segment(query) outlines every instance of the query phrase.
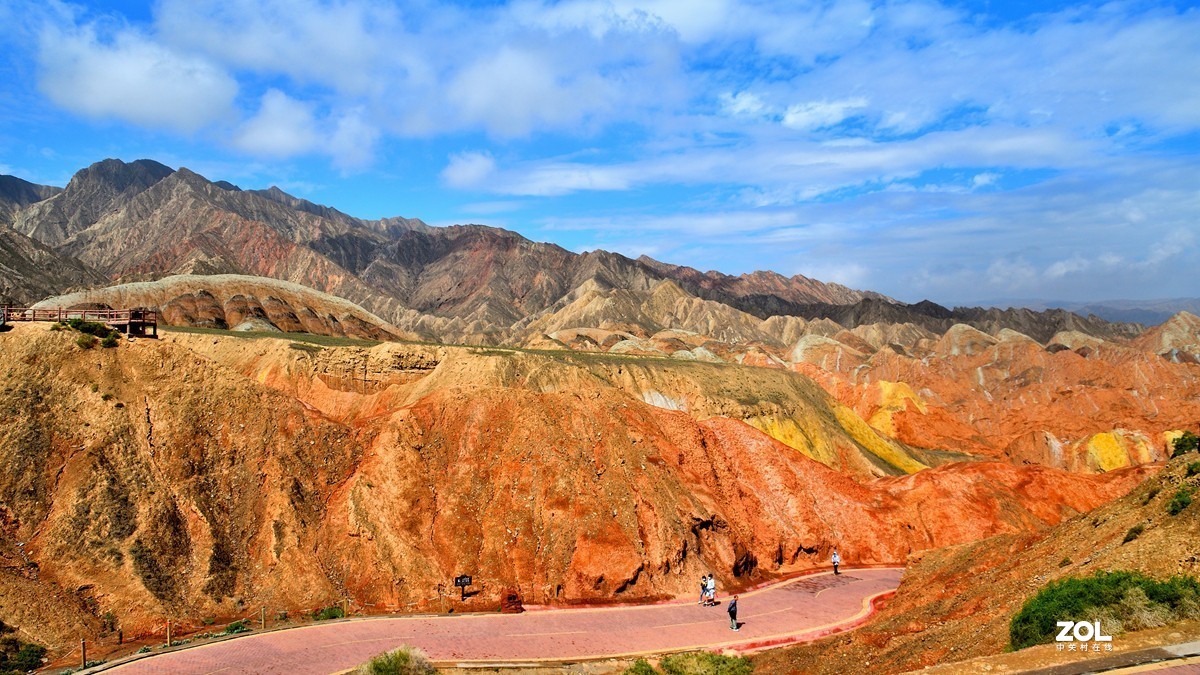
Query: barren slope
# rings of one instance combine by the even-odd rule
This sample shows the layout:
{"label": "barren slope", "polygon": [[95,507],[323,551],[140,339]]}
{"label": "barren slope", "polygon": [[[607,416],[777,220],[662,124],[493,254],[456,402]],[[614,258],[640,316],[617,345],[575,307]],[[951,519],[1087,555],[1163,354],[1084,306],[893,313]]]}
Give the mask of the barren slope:
{"label": "barren slope", "polygon": [[[1195,453],[1172,462],[1165,471],[1151,478],[1128,495],[1046,531],[1002,536],[958,547],[914,555],[896,596],[875,621],[853,634],[830,638],[809,646],[766,653],[758,659],[758,666],[771,672],[839,673],[869,661],[873,672],[893,673],[1004,652],[1008,642],[1008,624],[1027,599],[1049,582],[1066,576],[1087,575],[1103,570],[1135,570],[1163,579],[1175,574],[1200,575],[1200,507],[1194,504],[1175,517],[1166,513],[1167,504],[1181,484],[1200,488],[1200,476],[1186,477],[1186,464],[1199,459]],[[1127,532],[1136,525],[1144,526],[1145,532],[1132,541],[1124,542]],[[950,667],[944,672],[967,672]],[[1159,639],[1170,640],[1165,632]]]}
{"label": "barren slope", "polygon": [[[474,602],[486,608],[509,586],[534,603],[645,599],[689,592],[697,575],[712,570],[728,590],[826,559],[831,545],[840,545],[848,562],[897,562],[913,551],[1048,525],[1114,498],[1140,477],[1135,471],[1082,478],[1044,468],[991,464],[945,466],[908,477],[856,482],[734,419],[646,404],[647,383],[665,400],[685,400],[716,412],[740,397],[751,401],[763,370],[644,359],[579,359],[565,355],[382,344],[374,349],[293,347],[285,340],[245,340],[182,335],[123,344],[115,350],[80,351],[70,334],[22,324],[1,335],[0,446],[0,514],[6,551],[18,550],[29,560],[0,571],[3,619],[46,626],[48,643],[60,646],[79,637],[74,628],[113,610],[128,635],[148,629],[166,615],[184,623],[239,614],[246,605],[301,610],[350,597],[357,607],[424,609],[437,600],[437,585],[460,573],[473,573],[482,592]],[[860,447],[835,403],[803,378],[783,373],[801,395],[789,404],[807,410],[803,431],[823,447]],[[717,381],[733,389],[726,397],[702,395]],[[30,607],[30,589],[58,601]]]}

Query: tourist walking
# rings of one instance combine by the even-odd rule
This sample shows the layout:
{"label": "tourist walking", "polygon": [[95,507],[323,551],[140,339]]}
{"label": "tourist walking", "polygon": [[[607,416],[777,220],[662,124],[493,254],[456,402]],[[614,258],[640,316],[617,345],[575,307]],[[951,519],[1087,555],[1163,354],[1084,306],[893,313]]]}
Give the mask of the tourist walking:
{"label": "tourist walking", "polygon": [[838,568],[841,562],[840,556],[835,548],[832,555],[831,559],[835,575],[840,575]]}
{"label": "tourist walking", "polygon": [[715,597],[715,579],[711,572],[708,576],[707,585],[707,606],[716,606]]}
{"label": "tourist walking", "polygon": [[730,619],[730,626],[732,631],[739,631],[740,629],[737,622],[737,610],[738,596],[734,594],[728,605],[727,609]]}
{"label": "tourist walking", "polygon": [[698,604],[704,605],[707,598],[707,576],[703,575],[702,576],[699,583],[700,585],[700,592],[698,602]]}

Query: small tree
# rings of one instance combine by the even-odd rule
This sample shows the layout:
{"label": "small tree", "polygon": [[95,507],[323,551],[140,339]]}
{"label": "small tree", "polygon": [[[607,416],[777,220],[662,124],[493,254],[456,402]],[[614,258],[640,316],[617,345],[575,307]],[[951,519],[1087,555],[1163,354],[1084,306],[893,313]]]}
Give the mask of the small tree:
{"label": "small tree", "polygon": [[1178,457],[1188,453],[1197,451],[1200,447],[1200,437],[1190,431],[1184,431],[1180,436],[1175,439],[1172,444],[1173,450],[1172,457]]}

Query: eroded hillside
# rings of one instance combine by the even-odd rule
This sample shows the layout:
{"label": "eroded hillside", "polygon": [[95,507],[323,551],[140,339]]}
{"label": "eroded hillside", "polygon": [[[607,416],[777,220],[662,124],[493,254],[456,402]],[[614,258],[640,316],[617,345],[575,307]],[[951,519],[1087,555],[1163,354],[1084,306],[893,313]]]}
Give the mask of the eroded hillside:
{"label": "eroded hillside", "polygon": [[[968,669],[953,662],[1003,653],[1008,645],[1010,621],[1025,602],[1047,583],[1069,576],[1087,576],[1099,571],[1130,570],[1161,579],[1177,574],[1200,575],[1200,508],[1193,504],[1172,516],[1167,507],[1179,490],[1200,488],[1200,477],[1187,470],[1199,458],[1194,452],[1176,460],[1124,497],[1044,531],[1011,534],[952,548],[915,554],[894,599],[871,624],[852,634],[830,638],[811,645],[765,653],[758,664],[768,672],[839,673],[851,665],[870,662],[874,673],[897,673],[945,663],[944,672],[985,672],[1003,669],[1053,665],[1043,652],[1023,666],[1009,658],[1003,666],[984,661]],[[1186,641],[1185,635],[1162,634],[1157,644]],[[1118,635],[1117,649],[1126,649],[1130,643]],[[1081,657],[1066,653],[1056,663]]]}
{"label": "eroded hillside", "polygon": [[[950,464],[904,476],[903,462],[943,463],[878,433],[808,378],[785,371],[650,358],[390,344],[367,349],[175,333],[106,350],[80,350],[69,332],[21,324],[0,336],[0,412],[2,552],[5,621],[44,626],[43,642],[60,646],[111,610],[129,635],[152,627],[165,615],[185,623],[238,614],[247,606],[302,610],[348,598],[369,611],[425,609],[437,602],[437,585],[460,573],[472,573],[483,592],[473,601],[490,607],[504,588],[517,588],[528,602],[562,603],[655,598],[690,591],[695,576],[712,570],[729,590],[823,560],[836,544],[852,563],[901,563],[909,553],[997,534],[1040,529],[1120,495],[1147,473],[1143,469],[1080,477],[1040,467],[993,463]],[[763,412],[793,418],[807,442],[830,453],[832,469],[743,422]]]}

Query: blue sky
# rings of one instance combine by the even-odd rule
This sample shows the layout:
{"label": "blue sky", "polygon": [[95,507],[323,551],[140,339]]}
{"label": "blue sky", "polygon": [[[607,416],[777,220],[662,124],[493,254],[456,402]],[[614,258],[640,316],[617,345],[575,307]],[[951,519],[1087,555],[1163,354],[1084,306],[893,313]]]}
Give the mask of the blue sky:
{"label": "blue sky", "polygon": [[75,170],[106,157],[151,158],[254,189],[272,185],[360,217],[409,216],[437,225],[472,222],[500,226],[577,251],[600,248],[731,273],[768,269],[877,290],[909,302],[925,298],[948,304],[1012,297],[1074,300],[1200,296],[1200,9],[1189,3],[933,2],[747,2],[736,0],[445,2],[222,0],[86,3],[6,0],[0,14],[0,172],[62,186]]}

